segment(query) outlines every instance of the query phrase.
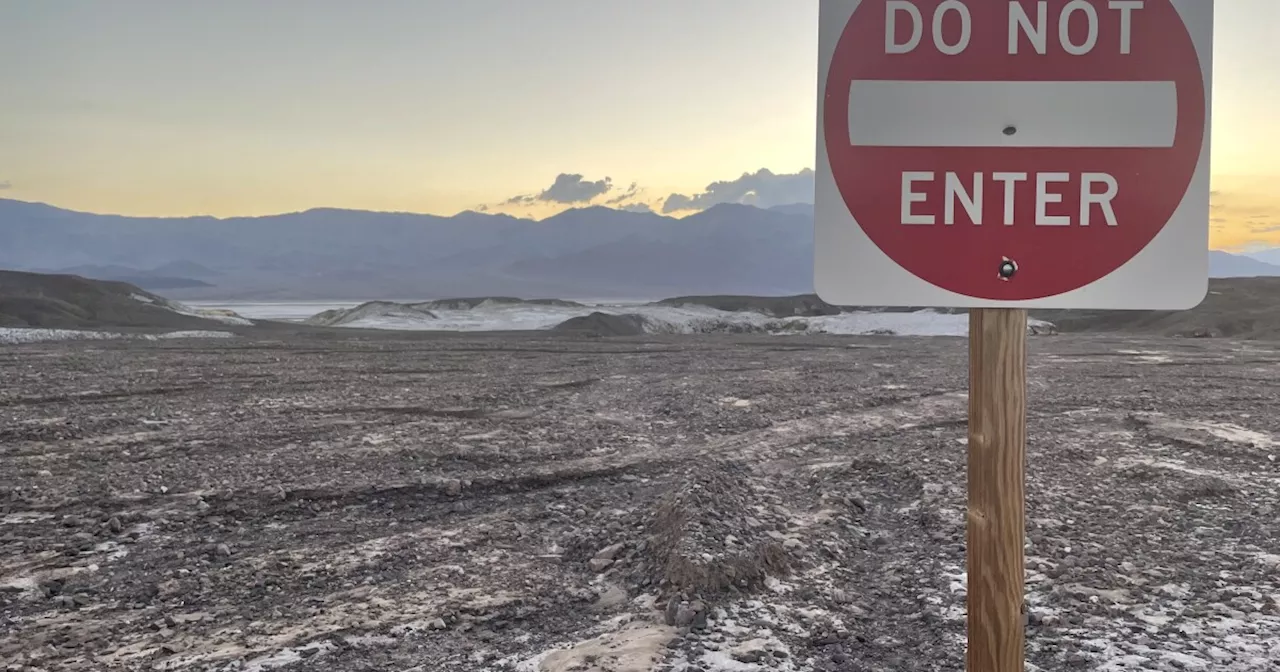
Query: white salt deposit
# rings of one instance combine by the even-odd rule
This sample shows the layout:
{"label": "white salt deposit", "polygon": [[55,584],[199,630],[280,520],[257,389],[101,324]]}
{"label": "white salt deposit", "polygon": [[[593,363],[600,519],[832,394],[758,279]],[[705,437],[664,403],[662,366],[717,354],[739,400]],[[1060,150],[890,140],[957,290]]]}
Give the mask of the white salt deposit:
{"label": "white salt deposit", "polygon": [[197,307],[178,302],[165,299],[157,300],[144,295],[132,294],[131,298],[140,302],[164,308],[178,314],[219,322],[230,325],[241,326],[252,326],[253,322],[226,308],[212,307]]}
{"label": "white salt deposit", "polygon": [[235,338],[235,333],[212,331],[178,331],[159,334],[126,334],[111,332],[78,330],[30,328],[0,328],[0,345],[10,345],[49,342],[90,340],[143,340],[150,341],[180,339],[221,338]]}
{"label": "white salt deposit", "polygon": [[[388,304],[383,314],[366,306],[354,320],[343,323],[343,327],[391,330],[474,331],[528,331],[549,329],[569,319],[597,312],[616,315],[639,315],[647,332],[656,334],[707,333],[753,330],[782,334],[804,334],[934,336],[965,337],[968,331],[968,317],[964,314],[949,314],[927,309],[913,312],[858,311],[828,316],[779,318],[756,312],[730,312],[702,306],[665,306],[633,302],[599,302],[575,306],[553,306],[524,303],[512,304],[484,302],[471,309],[430,309],[436,317],[417,316]],[[219,303],[197,304],[202,310],[220,309],[253,319],[301,321],[327,310],[353,309],[361,303],[306,302],[292,303],[275,302],[271,303]],[[1030,326],[1043,330],[1051,329],[1052,324],[1033,319]]]}

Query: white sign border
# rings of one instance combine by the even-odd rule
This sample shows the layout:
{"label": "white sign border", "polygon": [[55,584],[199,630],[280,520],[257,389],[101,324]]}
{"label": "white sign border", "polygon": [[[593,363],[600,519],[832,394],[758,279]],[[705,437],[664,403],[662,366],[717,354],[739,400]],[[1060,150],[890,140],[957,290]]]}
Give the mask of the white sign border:
{"label": "white sign border", "polygon": [[1213,0],[1172,0],[1191,36],[1202,67],[1205,89],[1205,130],[1199,163],[1180,205],[1160,233],[1134,258],[1112,273],[1080,289],[1050,297],[1024,301],[994,301],[965,296],[932,285],[899,266],[872,242],[849,211],[836,185],[826,148],[824,118],[827,77],[836,45],[861,0],[820,0],[814,246],[814,284],[817,294],[830,304],[856,306],[1142,310],[1182,310],[1194,308],[1208,293],[1208,267],[1213,35]]}

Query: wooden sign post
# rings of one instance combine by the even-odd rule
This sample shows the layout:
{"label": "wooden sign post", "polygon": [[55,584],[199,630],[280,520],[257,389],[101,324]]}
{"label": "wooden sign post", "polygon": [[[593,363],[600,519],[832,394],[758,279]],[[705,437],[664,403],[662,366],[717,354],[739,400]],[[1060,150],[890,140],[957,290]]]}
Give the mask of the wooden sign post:
{"label": "wooden sign post", "polygon": [[1023,619],[1025,514],[1026,377],[1027,312],[1020,309],[972,309],[969,320],[969,402],[967,556],[968,634],[967,669],[971,672],[1022,672],[1024,668],[1024,623]]}
{"label": "wooden sign post", "polygon": [[1208,291],[1209,173],[1214,1],[1203,0],[820,0],[814,246],[814,287],[823,301],[840,306],[968,308],[970,348],[967,547],[969,672],[1024,672],[1024,580],[1027,309],[1184,310],[1198,306]]}

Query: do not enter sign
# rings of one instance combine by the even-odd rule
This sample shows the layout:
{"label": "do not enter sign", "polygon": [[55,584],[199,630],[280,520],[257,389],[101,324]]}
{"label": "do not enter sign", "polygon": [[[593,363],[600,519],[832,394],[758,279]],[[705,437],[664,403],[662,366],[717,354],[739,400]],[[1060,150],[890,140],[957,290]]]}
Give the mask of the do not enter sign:
{"label": "do not enter sign", "polygon": [[1209,108],[1212,2],[1197,0],[821,0],[816,285],[825,299],[838,304],[977,307],[1188,308],[1203,299],[1207,282]]}

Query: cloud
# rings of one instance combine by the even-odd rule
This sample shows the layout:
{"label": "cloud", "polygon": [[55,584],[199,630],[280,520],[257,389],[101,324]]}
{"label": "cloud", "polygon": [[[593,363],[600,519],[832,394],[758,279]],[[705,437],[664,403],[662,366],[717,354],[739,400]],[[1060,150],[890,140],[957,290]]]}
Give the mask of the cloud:
{"label": "cloud", "polygon": [[616,205],[635,198],[645,190],[640,188],[636,182],[632,182],[631,184],[625,192],[613,198],[609,199],[606,203],[609,205]]}
{"label": "cloud", "polygon": [[478,210],[491,212],[504,211],[511,212],[534,208],[544,210],[551,206],[577,206],[595,203],[627,212],[668,214],[677,212],[700,211],[722,203],[744,204],[764,208],[814,202],[815,172],[807,168],[791,174],[778,174],[766,169],[744,173],[737,179],[710,183],[702,193],[688,194],[672,193],[664,198],[653,194],[634,181],[624,188],[615,186],[611,177],[591,181],[578,173],[563,173],[557,176],[552,185],[538,193],[518,195]]}
{"label": "cloud", "polygon": [[589,202],[594,199],[607,193],[612,189],[612,180],[607,176],[601,180],[595,181],[586,181],[581,174],[560,174],[551,187],[544,191],[539,195],[540,200],[564,204]]}
{"label": "cloud", "polygon": [[12,184],[9,180],[0,181],[0,191],[12,189]]}
{"label": "cloud", "polygon": [[625,212],[649,214],[655,213],[654,203],[638,199],[645,193],[646,189],[640,187],[636,182],[632,182],[626,190],[606,201],[606,205]]}
{"label": "cloud", "polygon": [[794,174],[776,174],[766,168],[753,173],[745,173],[736,180],[715,182],[707,186],[703,193],[691,195],[671,194],[662,205],[662,213],[668,213],[692,210],[704,210],[720,203],[732,203],[752,205],[763,208],[800,203],[812,203],[814,199],[815,175],[813,169],[804,169]]}
{"label": "cloud", "polygon": [[587,181],[582,174],[559,174],[551,186],[536,195],[519,195],[505,201],[504,205],[530,205],[541,202],[547,203],[570,204],[587,203],[613,190],[612,179],[608,177],[595,181]]}

